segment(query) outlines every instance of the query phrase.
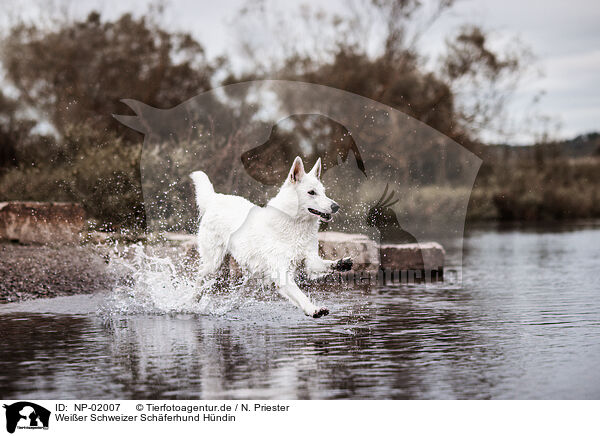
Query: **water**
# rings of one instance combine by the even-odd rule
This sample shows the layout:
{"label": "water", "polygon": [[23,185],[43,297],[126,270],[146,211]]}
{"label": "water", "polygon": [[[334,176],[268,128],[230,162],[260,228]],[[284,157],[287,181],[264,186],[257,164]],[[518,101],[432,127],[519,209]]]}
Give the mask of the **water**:
{"label": "water", "polygon": [[[154,310],[134,304],[128,292],[56,298],[0,306],[1,340],[0,382],[2,398],[34,399],[135,398],[187,399],[260,398],[280,399],[331,398],[398,399],[458,398],[463,399],[540,398],[545,399],[600,398],[600,280],[598,270],[600,255],[600,228],[591,225],[542,230],[486,229],[471,231],[465,242],[463,286],[439,285],[431,287],[416,286],[318,291],[315,297],[329,306],[332,315],[316,320],[306,318],[297,309],[266,291],[249,295],[235,291],[233,296],[210,295],[206,301],[195,302],[193,313],[181,313],[186,304],[185,286],[161,287],[176,298],[143,303],[153,305]],[[152,277],[146,287],[160,279]]]}

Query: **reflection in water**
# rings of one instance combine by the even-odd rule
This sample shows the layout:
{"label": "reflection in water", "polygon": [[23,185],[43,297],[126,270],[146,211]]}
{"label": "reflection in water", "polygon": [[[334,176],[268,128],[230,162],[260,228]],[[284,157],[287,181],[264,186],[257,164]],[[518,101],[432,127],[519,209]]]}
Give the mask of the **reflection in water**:
{"label": "reflection in water", "polygon": [[2,398],[302,398],[600,398],[600,377],[594,365],[600,360],[600,279],[590,274],[600,254],[600,230],[581,230],[567,233],[473,232],[466,242],[467,252],[463,288],[454,289],[447,285],[322,291],[315,297],[331,307],[333,315],[317,321],[303,317],[283,301],[253,300],[222,315],[125,315],[107,320],[92,313],[104,296],[86,300],[87,307],[74,297],[46,301],[43,305],[5,305],[0,308],[1,336],[0,384]]}
{"label": "reflection in water", "polygon": [[[3,362],[4,396],[21,396],[31,393],[38,397],[55,396],[72,398],[115,396],[141,398],[243,398],[247,397],[284,398],[409,398],[421,396],[428,387],[423,385],[427,359],[438,360],[438,367],[453,365],[452,354],[467,344],[477,340],[460,326],[465,322],[450,300],[444,304],[435,303],[425,291],[402,289],[382,289],[377,292],[349,291],[340,298],[346,301],[355,298],[354,306],[337,306],[333,322],[319,323],[299,317],[286,303],[260,302],[222,317],[184,315],[172,316],[132,316],[104,324],[101,319],[65,315],[53,317],[28,314],[2,315],[2,322],[11,336],[27,341],[28,349],[19,341],[11,358]],[[423,294],[405,296],[407,292]]]}

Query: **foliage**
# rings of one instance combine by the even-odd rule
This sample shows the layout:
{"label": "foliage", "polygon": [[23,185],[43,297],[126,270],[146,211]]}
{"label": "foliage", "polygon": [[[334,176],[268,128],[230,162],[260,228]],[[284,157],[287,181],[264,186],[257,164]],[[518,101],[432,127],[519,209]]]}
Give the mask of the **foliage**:
{"label": "foliage", "polygon": [[597,188],[600,184],[600,159],[596,157],[585,157],[587,158],[569,159],[561,158],[550,160],[541,168],[532,160],[523,162],[509,171],[500,172],[501,166],[496,173],[497,184],[494,188],[493,200],[497,211],[497,218],[503,220],[551,220],[589,218],[595,218],[600,217],[599,195]]}
{"label": "foliage", "polygon": [[[427,59],[419,49],[419,44],[433,24],[452,7],[454,1],[442,0],[427,6],[415,0],[355,0],[345,13],[329,15],[320,10],[313,11],[306,7],[290,19],[281,12],[264,7],[262,2],[254,2],[263,7],[243,8],[241,18],[264,26],[272,22],[271,15],[278,18],[271,29],[265,29],[274,36],[269,41],[269,49],[279,54],[275,61],[260,55],[265,49],[259,45],[255,46],[244,39],[242,47],[250,66],[245,74],[230,77],[227,83],[258,78],[278,78],[322,84],[358,94],[398,109],[427,124],[469,148],[475,149],[479,134],[484,127],[489,130],[500,127],[500,120],[507,99],[529,65],[530,55],[526,48],[517,42],[496,50],[490,49],[490,35],[478,26],[465,26],[452,38],[448,40],[446,50],[435,69],[426,66]],[[298,38],[286,30],[300,26]],[[245,32],[253,30],[242,27]],[[304,24],[295,24],[304,20]]]}
{"label": "foliage", "polygon": [[137,99],[153,106],[170,107],[202,91],[209,89],[214,67],[207,62],[202,46],[188,33],[172,33],[160,28],[150,15],[136,19],[127,13],[114,21],[103,21],[98,13],[92,11],[86,19],[67,22],[54,29],[22,24],[14,27],[3,42],[2,61],[8,81],[18,90],[23,101],[43,114],[60,134],[64,134],[68,126],[86,123],[100,133],[109,129],[114,131],[117,124],[109,115],[123,110],[119,100],[125,97]]}
{"label": "foliage", "polygon": [[[92,217],[105,227],[142,226],[144,219],[139,171],[140,136],[112,119],[111,114],[124,111],[120,99],[124,97],[136,98],[157,107],[170,107],[210,87],[210,80],[216,67],[206,60],[202,46],[188,34],[169,32],[161,28],[151,14],[136,19],[127,13],[114,21],[102,20],[98,13],[92,12],[86,19],[62,22],[54,27],[20,24],[12,28],[2,44],[2,62],[8,82],[20,93],[17,101],[0,94],[0,173],[4,167],[0,192],[1,199],[64,200],[81,202]],[[20,115],[26,109],[35,112],[40,123],[51,126],[56,135],[41,135],[31,132],[37,123]]]}
{"label": "foliage", "polygon": [[123,141],[113,134],[106,137],[103,143],[97,143],[95,130],[85,126],[67,126],[62,149],[54,159],[39,162],[32,166],[11,168],[4,174],[0,188],[0,196],[3,200],[60,201],[72,201],[81,203],[89,215],[97,220],[99,228],[110,229],[125,227],[141,228],[144,223],[144,214],[141,188],[139,180],[139,159],[141,150],[140,146],[124,146]]}

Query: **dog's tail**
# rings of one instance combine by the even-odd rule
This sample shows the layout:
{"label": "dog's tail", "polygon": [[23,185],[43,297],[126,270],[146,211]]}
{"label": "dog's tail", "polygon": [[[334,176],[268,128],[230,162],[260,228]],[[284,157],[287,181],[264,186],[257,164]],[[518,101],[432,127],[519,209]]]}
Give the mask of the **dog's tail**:
{"label": "dog's tail", "polygon": [[190,176],[194,183],[195,187],[196,197],[196,201],[199,212],[201,217],[204,213],[209,202],[215,193],[213,186],[208,177],[203,171],[197,171],[190,174]]}

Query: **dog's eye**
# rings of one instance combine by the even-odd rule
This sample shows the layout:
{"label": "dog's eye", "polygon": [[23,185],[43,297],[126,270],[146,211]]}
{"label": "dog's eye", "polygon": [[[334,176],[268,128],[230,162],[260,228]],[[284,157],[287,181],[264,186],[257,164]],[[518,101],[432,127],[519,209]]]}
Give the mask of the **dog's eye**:
{"label": "dog's eye", "polygon": [[312,195],[316,195],[316,192],[313,190],[311,190],[307,192],[309,193],[307,194]]}

